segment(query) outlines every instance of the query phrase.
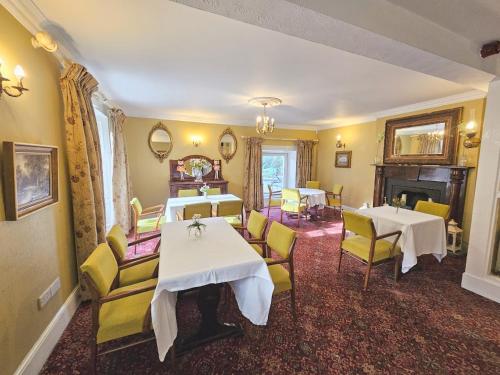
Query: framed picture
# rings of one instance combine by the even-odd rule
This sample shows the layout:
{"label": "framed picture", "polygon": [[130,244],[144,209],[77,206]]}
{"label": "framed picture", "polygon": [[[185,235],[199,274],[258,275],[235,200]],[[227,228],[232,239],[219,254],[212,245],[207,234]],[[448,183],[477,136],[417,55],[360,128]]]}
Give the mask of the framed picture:
{"label": "framed picture", "polygon": [[337,151],[335,155],[335,167],[338,168],[351,168],[351,161],[352,151]]}
{"label": "framed picture", "polygon": [[53,204],[58,202],[58,149],[54,146],[35,145],[12,142],[3,142],[4,182],[5,212],[6,220],[16,220],[46,206]]}

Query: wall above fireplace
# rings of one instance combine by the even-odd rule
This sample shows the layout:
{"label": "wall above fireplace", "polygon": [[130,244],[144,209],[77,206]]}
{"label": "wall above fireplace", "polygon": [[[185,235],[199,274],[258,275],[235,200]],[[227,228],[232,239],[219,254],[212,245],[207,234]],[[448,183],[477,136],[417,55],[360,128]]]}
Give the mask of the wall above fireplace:
{"label": "wall above fireplace", "polygon": [[382,205],[385,198],[389,204],[394,196],[401,197],[402,194],[407,194],[407,208],[413,209],[417,200],[427,200],[430,198],[436,202],[450,205],[450,217],[460,224],[462,223],[465,198],[466,183],[469,167],[426,165],[382,165],[376,165],[373,205],[378,206]]}

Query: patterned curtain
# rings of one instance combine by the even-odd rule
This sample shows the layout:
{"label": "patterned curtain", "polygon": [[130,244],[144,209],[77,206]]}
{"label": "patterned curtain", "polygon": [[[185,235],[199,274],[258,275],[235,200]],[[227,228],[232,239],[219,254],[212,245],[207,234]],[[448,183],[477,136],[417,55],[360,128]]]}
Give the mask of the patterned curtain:
{"label": "patterned curtain", "polygon": [[109,123],[113,139],[113,174],[112,178],[113,190],[113,201],[115,216],[115,223],[119,224],[128,234],[131,227],[130,210],[130,198],[131,190],[129,176],[129,169],[126,146],[123,133],[123,126],[126,116],[121,109],[112,108],[108,113]]}
{"label": "patterned curtain", "polygon": [[252,137],[246,139],[245,147],[244,168],[243,197],[246,210],[249,211],[253,209],[258,210],[263,209],[263,196],[262,173],[262,145],[263,139],[258,137]]}
{"label": "patterned curtain", "polygon": [[312,176],[312,169],[313,151],[314,141],[308,140],[296,140],[297,150],[296,173],[296,183],[297,187],[305,187],[308,180],[311,180]]}
{"label": "patterned curtain", "polygon": [[83,66],[73,63],[63,73],[60,81],[63,96],[68,162],[71,185],[76,254],[81,293],[83,299],[89,299],[90,295],[81,278],[80,266],[97,246],[100,243],[105,241],[105,224],[102,177],[102,169],[99,140],[95,115],[91,100],[91,95],[97,88],[97,82],[94,78]]}

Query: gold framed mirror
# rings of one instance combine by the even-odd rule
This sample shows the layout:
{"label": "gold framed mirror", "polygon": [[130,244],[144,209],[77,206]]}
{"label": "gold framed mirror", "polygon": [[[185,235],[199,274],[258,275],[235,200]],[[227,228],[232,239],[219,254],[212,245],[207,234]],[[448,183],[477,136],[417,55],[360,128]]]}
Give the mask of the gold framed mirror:
{"label": "gold framed mirror", "polygon": [[171,151],[173,146],[172,137],[168,129],[163,123],[159,122],[152,128],[150,132],[148,137],[148,141],[149,147],[152,153],[162,162],[167,159]]}
{"label": "gold framed mirror", "polygon": [[231,128],[226,128],[220,136],[219,141],[218,148],[219,146],[219,151],[223,159],[228,163],[234,156],[237,150],[237,139]]}

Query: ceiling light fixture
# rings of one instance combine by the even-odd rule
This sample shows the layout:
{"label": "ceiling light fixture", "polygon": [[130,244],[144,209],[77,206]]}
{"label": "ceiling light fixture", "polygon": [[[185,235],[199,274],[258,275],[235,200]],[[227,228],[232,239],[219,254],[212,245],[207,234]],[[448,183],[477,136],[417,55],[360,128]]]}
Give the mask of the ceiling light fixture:
{"label": "ceiling light fixture", "polygon": [[274,118],[267,116],[266,109],[268,107],[276,106],[282,103],[281,99],[273,97],[255,97],[249,100],[250,104],[261,106],[263,107],[263,111],[262,115],[257,116],[256,121],[256,132],[259,134],[265,134],[272,133],[275,126],[275,122]]}

